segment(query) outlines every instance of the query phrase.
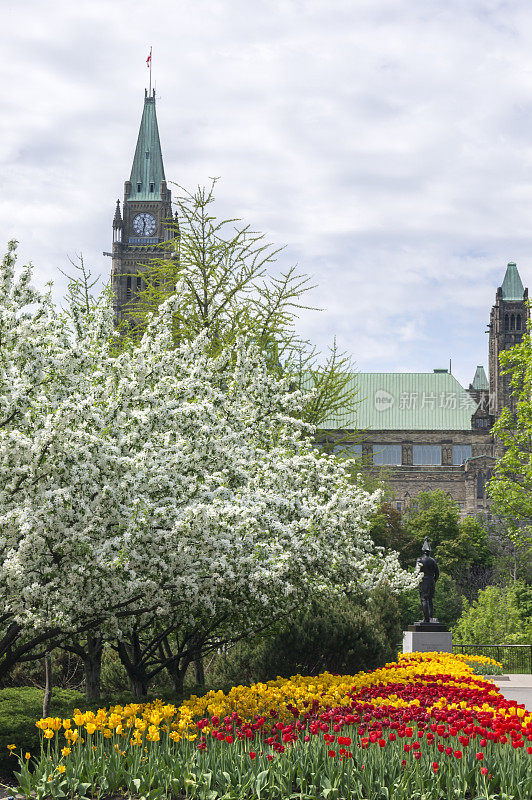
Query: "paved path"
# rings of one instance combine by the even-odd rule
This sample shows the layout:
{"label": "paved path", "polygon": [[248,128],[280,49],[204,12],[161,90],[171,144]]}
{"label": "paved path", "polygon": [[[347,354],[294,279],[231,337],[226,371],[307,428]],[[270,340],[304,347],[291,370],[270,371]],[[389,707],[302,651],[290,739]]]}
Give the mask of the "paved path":
{"label": "paved path", "polygon": [[510,680],[499,679],[496,675],[492,678],[505,698],[509,700],[516,700],[518,704],[524,704],[527,710],[532,711],[532,674],[510,674],[506,677]]}

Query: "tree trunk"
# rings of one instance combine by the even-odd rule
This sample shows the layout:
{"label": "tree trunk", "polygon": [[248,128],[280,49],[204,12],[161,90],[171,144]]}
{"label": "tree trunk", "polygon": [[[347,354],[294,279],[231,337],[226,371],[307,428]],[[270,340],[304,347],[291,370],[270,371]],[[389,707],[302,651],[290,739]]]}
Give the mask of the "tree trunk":
{"label": "tree trunk", "polygon": [[182,698],[184,694],[184,681],[185,673],[178,668],[174,669],[170,668],[167,668],[167,671],[172,681],[174,691],[179,698]]}
{"label": "tree trunk", "polygon": [[147,694],[149,681],[145,666],[142,660],[139,643],[136,634],[133,634],[130,644],[126,645],[123,641],[119,641],[117,648],[120,659],[127,672],[132,695],[134,699],[141,699],[145,698]]}
{"label": "tree trunk", "polygon": [[182,698],[184,694],[184,681],[186,673],[191,661],[190,657],[185,657],[171,663],[166,666],[166,670],[172,681],[175,693],[178,697]]}
{"label": "tree trunk", "polygon": [[194,660],[195,680],[196,684],[202,687],[206,686],[205,685],[205,680],[204,663],[203,658],[204,657],[200,656]]}
{"label": "tree trunk", "polygon": [[45,675],[45,687],[43,701],[43,716],[44,718],[49,716],[49,708],[52,695],[52,672],[51,655],[49,651],[47,650],[44,657]]}
{"label": "tree trunk", "polygon": [[148,685],[146,678],[141,674],[129,674],[129,680],[130,684],[131,692],[133,699],[143,700],[147,697]]}
{"label": "tree trunk", "polygon": [[86,655],[84,659],[85,685],[85,691],[87,700],[99,700],[100,696],[100,688],[103,645],[101,634],[96,634],[93,636],[87,635],[87,644]]}

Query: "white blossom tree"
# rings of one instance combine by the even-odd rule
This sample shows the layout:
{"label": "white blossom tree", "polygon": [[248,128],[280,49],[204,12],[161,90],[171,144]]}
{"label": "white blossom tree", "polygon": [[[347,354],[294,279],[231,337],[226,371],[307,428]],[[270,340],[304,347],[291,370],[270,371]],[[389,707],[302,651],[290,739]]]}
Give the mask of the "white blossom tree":
{"label": "white blossom tree", "polygon": [[[0,644],[0,675],[9,668],[20,649],[40,636],[56,637],[97,631],[118,642],[136,696],[145,693],[149,678],[187,653],[195,658],[208,639],[212,646],[214,625],[222,639],[230,628],[256,623],[308,595],[317,586],[370,588],[385,579],[397,590],[411,586],[412,577],[400,569],[396,556],[375,553],[366,526],[378,498],[352,485],[335,457],[318,454],[311,444],[312,428],[301,421],[300,412],[306,397],[270,372],[258,348],[240,341],[212,357],[201,338],[172,347],[172,321],[179,291],[150,318],[140,341],[117,353],[110,298],[105,292],[96,303],[72,303],[68,314],[57,314],[48,296],[41,297],[29,288],[30,270],[15,280],[13,248],[0,274],[0,596],[8,632]],[[186,650],[165,651],[170,630],[192,631]],[[151,630],[144,652],[138,651],[139,631]],[[157,666],[149,672],[149,660],[157,650]]]}

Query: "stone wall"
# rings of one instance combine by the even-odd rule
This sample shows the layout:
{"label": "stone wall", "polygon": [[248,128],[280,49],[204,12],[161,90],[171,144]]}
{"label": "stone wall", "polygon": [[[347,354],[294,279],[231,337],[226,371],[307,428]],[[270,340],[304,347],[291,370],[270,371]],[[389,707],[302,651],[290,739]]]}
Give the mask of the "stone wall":
{"label": "stone wall", "polygon": [[[487,510],[489,503],[486,494],[486,485],[491,475],[495,461],[493,454],[493,439],[487,430],[452,431],[368,431],[362,432],[334,430],[322,432],[317,440],[330,446],[356,444],[361,445],[363,461],[367,464],[371,474],[382,479],[392,489],[394,505],[403,512],[420,492],[442,490],[456,502],[463,514],[480,513]],[[400,444],[402,449],[402,464],[395,466],[372,467],[373,459],[373,444]],[[413,466],[413,444],[434,444],[442,446],[442,466]],[[472,457],[463,466],[454,466],[452,462],[452,445],[471,445]]]}

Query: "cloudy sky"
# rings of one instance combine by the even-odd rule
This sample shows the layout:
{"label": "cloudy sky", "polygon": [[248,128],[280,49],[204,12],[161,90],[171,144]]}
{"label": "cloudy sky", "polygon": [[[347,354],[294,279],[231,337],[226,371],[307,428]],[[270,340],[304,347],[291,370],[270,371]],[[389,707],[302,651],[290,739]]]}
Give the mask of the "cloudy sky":
{"label": "cloudy sky", "polygon": [[131,167],[147,77],[145,59],[152,45],[158,116],[167,178],[191,187],[219,175],[218,213],[240,217],[286,248],[280,258],[279,270],[295,262],[319,284],[309,301],[325,309],[320,313],[304,313],[299,330],[325,350],[334,336],[362,371],[427,371],[453,363],[453,371],[463,383],[471,380],[476,364],[487,363],[486,322],[507,261],[516,260],[525,285],[532,285],[532,3],[521,0],[103,0],[1,0],[0,230],[3,241],[17,237],[21,260],[34,262],[38,283],[54,279],[58,299],[65,288],[60,271],[80,252],[96,274],[108,279],[112,213]]}

